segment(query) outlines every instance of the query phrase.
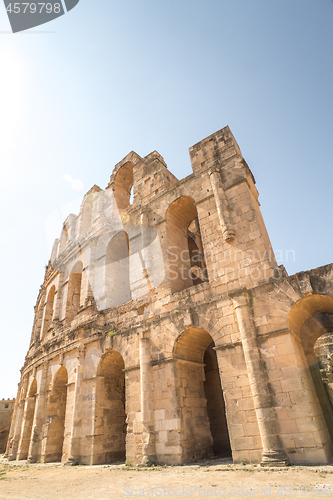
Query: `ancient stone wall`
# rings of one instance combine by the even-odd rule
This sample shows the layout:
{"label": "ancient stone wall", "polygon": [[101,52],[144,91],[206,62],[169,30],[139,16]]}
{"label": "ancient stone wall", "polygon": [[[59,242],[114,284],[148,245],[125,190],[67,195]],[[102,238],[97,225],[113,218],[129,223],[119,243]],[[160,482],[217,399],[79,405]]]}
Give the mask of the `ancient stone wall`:
{"label": "ancient stone wall", "polygon": [[114,462],[180,464],[215,455],[270,465],[293,463],[327,463],[332,459],[333,409],[315,354],[315,342],[324,334],[333,331],[333,264],[289,277],[283,267],[278,267],[261,214],[254,179],[229,128],[225,127],[189,149],[194,173],[180,181],[169,172],[163,159],[156,151],[143,158],[132,152],[116,165],[106,190],[95,186],[85,195],[79,214],[67,217],[60,237],[55,242],[45,278],[37,299],[30,347],[23,368],[9,437],[13,447],[6,446],[9,459],[27,459],[31,461],[94,464]]}
{"label": "ancient stone wall", "polygon": [[14,406],[15,400],[6,399],[8,400],[1,399],[0,402],[0,453],[4,453],[6,449],[6,444],[7,444],[10,427]]}

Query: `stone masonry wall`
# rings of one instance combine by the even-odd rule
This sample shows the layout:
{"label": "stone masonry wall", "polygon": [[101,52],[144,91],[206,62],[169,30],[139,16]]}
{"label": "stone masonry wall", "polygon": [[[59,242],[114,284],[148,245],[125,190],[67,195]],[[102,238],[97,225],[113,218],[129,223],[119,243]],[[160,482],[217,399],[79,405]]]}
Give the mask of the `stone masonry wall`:
{"label": "stone masonry wall", "polygon": [[333,410],[315,358],[314,344],[324,333],[333,332],[333,264],[289,277],[283,268],[278,267],[261,213],[254,178],[229,128],[226,127],[190,148],[193,173],[181,181],[170,173],[162,157],[155,151],[143,158],[132,151],[116,165],[105,191],[95,185],[85,196],[79,214],[67,216],[60,237],[55,242],[35,308],[35,317],[29,350],[24,363],[5,455],[11,460],[92,464],[121,462],[181,464],[212,456],[224,456],[235,462],[246,461],[268,465],[328,463],[333,455]]}

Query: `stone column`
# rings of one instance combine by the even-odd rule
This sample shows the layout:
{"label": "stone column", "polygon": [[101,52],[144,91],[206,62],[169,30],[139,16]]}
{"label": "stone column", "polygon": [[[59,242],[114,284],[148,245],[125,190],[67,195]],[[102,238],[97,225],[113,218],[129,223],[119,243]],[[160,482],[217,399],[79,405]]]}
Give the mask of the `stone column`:
{"label": "stone column", "polygon": [[213,169],[209,171],[210,180],[216,204],[223,237],[225,241],[229,241],[233,240],[235,236],[235,232],[233,226],[231,222],[231,215],[228,203],[223,187],[220,172],[217,170]]}
{"label": "stone column", "polygon": [[42,372],[40,384],[38,392],[36,395],[36,403],[35,412],[28,455],[28,462],[33,463],[40,459],[43,435],[42,434],[43,426],[45,422],[46,418],[47,400],[47,394],[48,388],[47,384],[48,380],[48,363],[44,362],[42,366]]}
{"label": "stone column", "polygon": [[81,427],[82,401],[82,390],[84,370],[85,346],[83,345],[78,346],[77,359],[76,378],[74,394],[74,400],[71,426],[71,433],[69,447],[69,452],[66,465],[75,465],[78,461],[79,463],[80,455]]}
{"label": "stone column", "polygon": [[59,276],[58,286],[57,288],[54,299],[54,306],[53,321],[59,321],[61,312],[62,294],[62,289],[64,281],[65,273],[60,271]]}
{"label": "stone column", "polygon": [[141,405],[142,435],[142,463],[145,465],[153,464],[156,460],[155,437],[153,418],[153,405],[152,382],[151,369],[150,362],[151,358],[150,353],[150,338],[140,338],[140,371],[141,393]]}
{"label": "stone column", "polygon": [[36,396],[26,396],[25,400],[21,433],[17,454],[17,460],[26,460],[28,457],[28,449],[29,449],[32,432],[32,426],[34,418]]}
{"label": "stone column", "polygon": [[267,375],[261,359],[255,328],[253,322],[250,304],[250,296],[248,290],[244,289],[229,293],[233,303],[236,313],[247,370],[257,419],[263,448],[262,455],[262,465],[286,465],[288,459],[285,451],[282,447],[278,431],[275,412],[271,396],[268,385]]}
{"label": "stone column", "polygon": [[141,213],[140,219],[141,225],[141,248],[139,252],[141,262],[144,275],[146,279],[149,291],[151,292],[152,288],[149,276],[149,272],[151,264],[151,256],[149,250],[150,239],[149,224],[149,211],[147,207],[143,207]]}
{"label": "stone column", "polygon": [[14,409],[8,437],[6,449],[4,457],[8,458],[11,452],[10,442],[12,438],[13,438],[15,433],[16,423],[17,418],[19,409],[19,404],[21,388],[21,384],[19,382],[18,387],[17,396],[14,405]]}
{"label": "stone column", "polygon": [[26,376],[22,383],[19,387],[21,388],[19,391],[20,397],[19,395],[18,403],[16,421],[15,423],[13,439],[14,439],[12,447],[8,455],[8,460],[15,460],[17,455],[18,448],[21,436],[22,422],[24,411],[25,399],[21,396],[27,392],[28,380]]}

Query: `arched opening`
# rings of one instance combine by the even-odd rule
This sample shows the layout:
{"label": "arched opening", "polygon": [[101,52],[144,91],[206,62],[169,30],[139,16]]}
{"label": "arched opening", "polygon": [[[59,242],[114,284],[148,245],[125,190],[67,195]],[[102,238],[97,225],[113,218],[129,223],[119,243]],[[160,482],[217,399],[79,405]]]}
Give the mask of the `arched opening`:
{"label": "arched opening", "polygon": [[214,343],[212,342],[205,351],[204,355],[205,373],[204,390],[207,401],[207,410],[213,442],[213,451],[215,456],[231,456],[231,450],[228,430],[225,409],[225,404],[223,396],[216,352],[214,349]]}
{"label": "arched opening", "polygon": [[81,284],[82,278],[82,273],[83,267],[81,262],[77,262],[73,267],[68,280],[67,302],[66,307],[66,322],[69,322],[73,320],[80,307]]}
{"label": "arched opening", "polygon": [[62,231],[59,245],[59,249],[58,256],[64,251],[67,245],[69,237],[68,232],[68,228],[65,226],[64,226]]}
{"label": "arched opening", "polygon": [[132,188],[133,186],[133,167],[131,162],[127,162],[120,168],[116,175],[114,183],[114,194],[115,198],[118,208],[119,212],[121,212],[130,206],[131,202],[131,193],[133,198]]}
{"label": "arched opening", "polygon": [[42,337],[46,337],[45,336],[51,324],[53,318],[54,308],[54,302],[55,292],[56,290],[54,285],[53,285],[50,290],[45,304],[43,326],[43,330]]}
{"label": "arched opening", "polygon": [[130,276],[129,257],[129,241],[128,236],[123,230],[115,235],[109,243],[106,250],[105,280],[106,292],[106,304],[105,308],[113,307],[127,302],[131,300]]}
{"label": "arched opening", "polygon": [[180,291],[208,280],[207,274],[197,210],[193,199],[187,196],[183,196],[172,203],[168,209],[166,216],[167,228],[168,255],[169,265],[169,278],[172,293]]}
{"label": "arched opening", "polygon": [[113,350],[109,350],[101,359],[98,366],[97,395],[95,413],[94,450],[93,464],[105,464],[125,461],[126,446],[126,424],[125,401],[125,386],[124,361],[121,355],[117,352]]}
{"label": "arched opening", "polygon": [[48,424],[47,440],[44,461],[45,463],[54,462],[61,462],[63,450],[65,423],[67,396],[67,391],[68,375],[65,367],[60,367],[56,374],[55,374],[51,393],[48,402],[48,412],[47,416]]}
{"label": "arched opening", "polygon": [[80,224],[80,235],[84,235],[90,228],[92,223],[92,219],[93,201],[94,195],[95,194],[91,193],[86,195],[82,209],[81,219]]}
{"label": "arched opening", "polygon": [[38,304],[35,308],[35,316],[33,330],[33,334],[31,339],[31,343],[30,347],[36,342],[40,341],[41,339],[41,330],[43,318],[43,310],[42,303],[43,297],[38,298]]}
{"label": "arched opening", "polygon": [[314,348],[322,380],[330,401],[331,405],[333,405],[333,329],[329,329],[331,330],[319,337],[315,343]]}
{"label": "arched opening", "polygon": [[216,354],[212,337],[204,330],[196,328],[188,328],[178,339],[174,348],[174,356],[176,360],[176,378],[178,385],[178,401],[181,419],[180,443],[183,453],[182,462],[192,461],[213,456],[231,456],[231,450],[227,425],[224,400]]}
{"label": "arched opening", "polygon": [[299,336],[307,362],[314,386],[332,443],[333,443],[333,405],[332,392],[330,383],[331,375],[333,326],[333,298],[328,296],[316,294],[300,299],[292,308],[289,314],[288,323],[290,328]]}
{"label": "arched opening", "polygon": [[30,445],[35,409],[37,389],[37,382],[35,378],[30,386],[25,402],[25,405],[23,419],[23,427],[22,431],[21,440],[18,453],[17,460],[26,460],[28,457],[29,445]]}

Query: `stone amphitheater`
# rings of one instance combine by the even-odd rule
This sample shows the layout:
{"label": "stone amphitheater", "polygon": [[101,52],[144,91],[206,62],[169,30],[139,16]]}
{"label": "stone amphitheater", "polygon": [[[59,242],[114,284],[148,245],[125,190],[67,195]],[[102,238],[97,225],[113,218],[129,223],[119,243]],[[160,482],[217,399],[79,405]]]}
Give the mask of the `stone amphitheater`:
{"label": "stone amphitheater", "polygon": [[30,346],[22,370],[6,451],[8,459],[73,464],[106,464],[126,461],[133,464],[184,464],[212,456],[231,457],[235,463],[245,461],[270,465],[330,463],[333,452],[333,414],[329,386],[316,356],[317,340],[333,331],[333,264],[288,276],[283,266],[278,266],[261,213],[254,178],[229,128],[225,127],[189,149],[193,174],[179,181],[169,170],[161,156],[155,151],[143,158],[132,151],[116,165],[105,191],[96,185],[85,195],[78,216],[70,214],[54,247],[37,300]]}

